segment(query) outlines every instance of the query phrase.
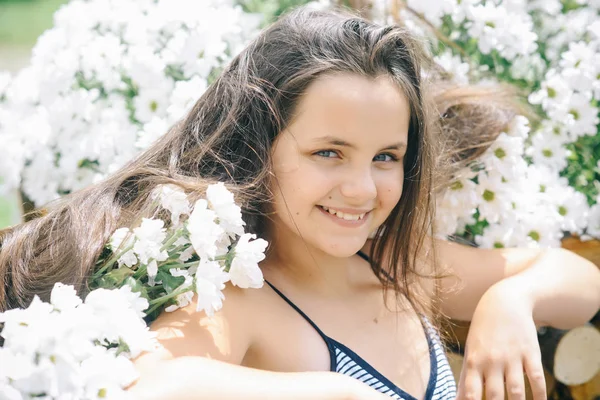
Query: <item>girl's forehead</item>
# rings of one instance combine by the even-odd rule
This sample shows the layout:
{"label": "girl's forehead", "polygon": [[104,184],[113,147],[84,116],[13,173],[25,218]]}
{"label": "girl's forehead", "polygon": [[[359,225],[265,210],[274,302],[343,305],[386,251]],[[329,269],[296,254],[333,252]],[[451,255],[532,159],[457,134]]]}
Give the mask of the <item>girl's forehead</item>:
{"label": "girl's forehead", "polygon": [[408,131],[410,112],[409,103],[401,88],[385,75],[374,78],[351,74],[338,74],[318,78],[309,86],[297,105],[295,116],[290,125],[294,127],[295,134],[300,133],[305,137],[319,136],[325,134],[332,135],[373,134],[373,140],[380,136],[396,136],[400,133]]}

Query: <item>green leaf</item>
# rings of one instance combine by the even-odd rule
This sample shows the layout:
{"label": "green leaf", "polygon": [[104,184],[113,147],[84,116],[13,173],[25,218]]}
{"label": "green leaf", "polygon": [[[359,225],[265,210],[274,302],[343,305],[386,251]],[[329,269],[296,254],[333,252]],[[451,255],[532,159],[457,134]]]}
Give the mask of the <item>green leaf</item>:
{"label": "green leaf", "polygon": [[175,290],[185,282],[185,278],[183,276],[175,277],[170,274],[170,272],[162,270],[159,270],[157,274],[156,281],[161,281],[163,286],[168,294],[173,292]]}
{"label": "green leaf", "polygon": [[118,288],[122,287],[128,277],[131,277],[134,273],[134,271],[127,267],[124,266],[119,268],[111,270],[111,271],[103,275],[97,280],[96,284],[101,288],[109,289]]}

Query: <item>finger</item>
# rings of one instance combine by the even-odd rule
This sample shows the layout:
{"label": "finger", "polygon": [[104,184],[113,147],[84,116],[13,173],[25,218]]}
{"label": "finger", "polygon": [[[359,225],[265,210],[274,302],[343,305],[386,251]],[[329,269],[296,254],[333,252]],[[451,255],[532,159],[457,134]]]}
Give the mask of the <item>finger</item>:
{"label": "finger", "polygon": [[524,380],[523,367],[521,363],[508,367],[505,373],[506,379],[506,390],[507,396],[509,400],[525,400],[525,387]]}
{"label": "finger", "polygon": [[544,372],[541,360],[541,356],[537,357],[525,357],[523,361],[525,372],[529,381],[532,392],[533,400],[547,400],[547,394],[546,383],[545,379]]}
{"label": "finger", "polygon": [[470,358],[466,357],[464,361],[457,393],[457,398],[460,400],[480,400],[482,396],[483,384],[483,378],[478,364]]}
{"label": "finger", "polygon": [[503,370],[499,368],[493,368],[486,372],[484,379],[485,390],[486,400],[504,400],[504,377]]}

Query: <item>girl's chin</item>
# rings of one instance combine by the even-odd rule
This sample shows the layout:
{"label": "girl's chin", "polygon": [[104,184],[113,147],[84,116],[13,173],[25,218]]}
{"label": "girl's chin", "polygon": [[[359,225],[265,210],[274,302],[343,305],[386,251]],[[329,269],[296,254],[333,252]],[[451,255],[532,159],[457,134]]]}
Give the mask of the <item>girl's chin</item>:
{"label": "girl's chin", "polygon": [[363,248],[366,242],[367,238],[365,236],[364,240],[357,241],[353,243],[332,243],[322,242],[320,247],[323,252],[331,256],[339,258],[350,257],[354,255]]}

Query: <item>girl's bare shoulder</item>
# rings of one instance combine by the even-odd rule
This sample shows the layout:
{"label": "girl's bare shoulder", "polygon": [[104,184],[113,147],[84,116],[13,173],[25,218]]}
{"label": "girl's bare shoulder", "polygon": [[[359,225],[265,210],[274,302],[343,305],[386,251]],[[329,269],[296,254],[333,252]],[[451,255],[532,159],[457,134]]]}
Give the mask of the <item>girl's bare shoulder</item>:
{"label": "girl's bare shoulder", "polygon": [[137,362],[144,362],[144,356],[148,360],[169,359],[187,356],[202,356],[234,364],[240,365],[246,353],[256,339],[258,334],[259,319],[267,312],[270,303],[268,299],[271,295],[268,288],[263,287],[258,289],[243,289],[232,285],[228,283],[222,292],[224,296],[222,307],[211,316],[207,315],[204,311],[197,311],[197,297],[187,306],[172,312],[163,312],[151,325],[150,329],[156,333],[161,348],[153,354],[149,353],[141,357]]}

